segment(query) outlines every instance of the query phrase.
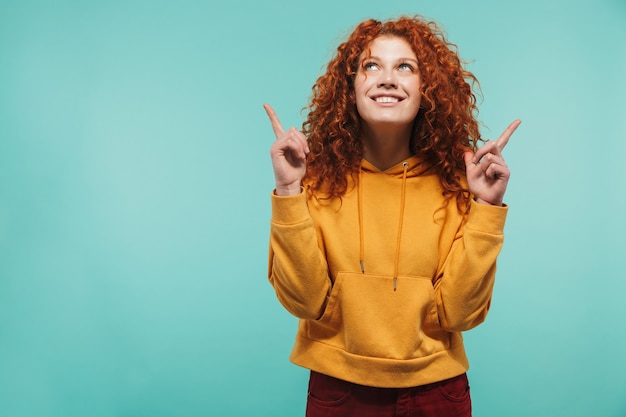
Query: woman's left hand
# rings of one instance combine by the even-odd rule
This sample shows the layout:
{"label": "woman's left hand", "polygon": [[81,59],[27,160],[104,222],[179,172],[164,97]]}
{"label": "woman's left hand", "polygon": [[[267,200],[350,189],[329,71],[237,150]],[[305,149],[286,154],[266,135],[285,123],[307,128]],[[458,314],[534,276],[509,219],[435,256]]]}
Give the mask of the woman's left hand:
{"label": "woman's left hand", "polygon": [[466,174],[469,190],[473,195],[476,201],[480,203],[493,205],[502,206],[504,196],[510,175],[510,172],[502,156],[502,152],[509,140],[511,136],[520,124],[521,120],[514,120],[496,141],[489,141],[474,153],[470,151],[465,152],[464,156],[466,167]]}

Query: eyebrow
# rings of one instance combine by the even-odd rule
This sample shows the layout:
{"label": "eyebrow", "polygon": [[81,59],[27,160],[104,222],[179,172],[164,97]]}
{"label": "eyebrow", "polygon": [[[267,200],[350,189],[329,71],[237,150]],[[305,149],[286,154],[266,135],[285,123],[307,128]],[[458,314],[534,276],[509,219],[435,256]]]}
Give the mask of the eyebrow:
{"label": "eyebrow", "polygon": [[[401,57],[396,60],[396,62],[409,61],[411,61],[415,63],[415,64],[419,64],[419,63],[416,59],[407,57]],[[381,61],[382,59],[376,56],[372,55],[369,56],[364,59],[372,59]]]}

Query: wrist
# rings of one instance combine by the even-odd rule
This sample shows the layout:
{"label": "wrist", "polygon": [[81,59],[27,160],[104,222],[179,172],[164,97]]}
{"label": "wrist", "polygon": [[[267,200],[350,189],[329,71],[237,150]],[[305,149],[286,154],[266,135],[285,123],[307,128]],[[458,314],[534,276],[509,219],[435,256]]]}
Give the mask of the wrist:
{"label": "wrist", "polygon": [[488,201],[477,197],[475,197],[474,200],[475,201],[480,204],[490,205],[493,206],[497,206],[502,207],[503,205],[503,201],[495,202]]}
{"label": "wrist", "polygon": [[301,193],[301,187],[299,183],[295,183],[297,184],[283,185],[281,186],[277,185],[274,192],[276,196],[290,196],[297,195]]}

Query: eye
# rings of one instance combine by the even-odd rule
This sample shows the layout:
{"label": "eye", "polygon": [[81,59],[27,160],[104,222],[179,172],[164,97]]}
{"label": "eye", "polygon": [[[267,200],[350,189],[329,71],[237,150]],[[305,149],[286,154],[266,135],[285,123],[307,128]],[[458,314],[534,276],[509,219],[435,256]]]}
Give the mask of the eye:
{"label": "eye", "polygon": [[379,68],[378,64],[372,61],[368,61],[370,62],[365,62],[363,65],[363,69],[367,71],[370,71],[375,70]]}
{"label": "eye", "polygon": [[404,71],[412,72],[415,70],[413,66],[414,65],[412,65],[408,63],[401,63],[398,67],[399,70]]}

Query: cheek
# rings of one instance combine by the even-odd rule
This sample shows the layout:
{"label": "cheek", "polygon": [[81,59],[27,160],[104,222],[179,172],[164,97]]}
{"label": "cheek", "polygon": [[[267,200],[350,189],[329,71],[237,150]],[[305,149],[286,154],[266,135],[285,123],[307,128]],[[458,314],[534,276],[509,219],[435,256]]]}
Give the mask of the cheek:
{"label": "cheek", "polygon": [[355,90],[359,90],[364,91],[370,89],[375,83],[376,77],[363,71],[358,71],[354,78],[354,82]]}
{"label": "cheek", "polygon": [[362,115],[364,110],[364,108],[363,101],[357,96],[355,100],[355,104],[356,110],[359,115]]}
{"label": "cheek", "polygon": [[366,78],[362,76],[357,75],[357,76],[354,81],[354,91],[357,96],[363,94],[365,90]]}
{"label": "cheek", "polygon": [[368,99],[366,94],[367,90],[365,81],[356,79],[354,85],[353,97],[356,105],[357,109],[365,104]]}
{"label": "cheek", "polygon": [[415,83],[411,83],[411,85],[407,86],[410,90],[416,102],[419,103],[421,102],[423,98],[422,93],[422,87],[420,82],[413,82]]}
{"label": "cheek", "polygon": [[415,79],[411,80],[408,86],[414,93],[420,93],[421,96],[422,87],[422,83],[419,77]]}

